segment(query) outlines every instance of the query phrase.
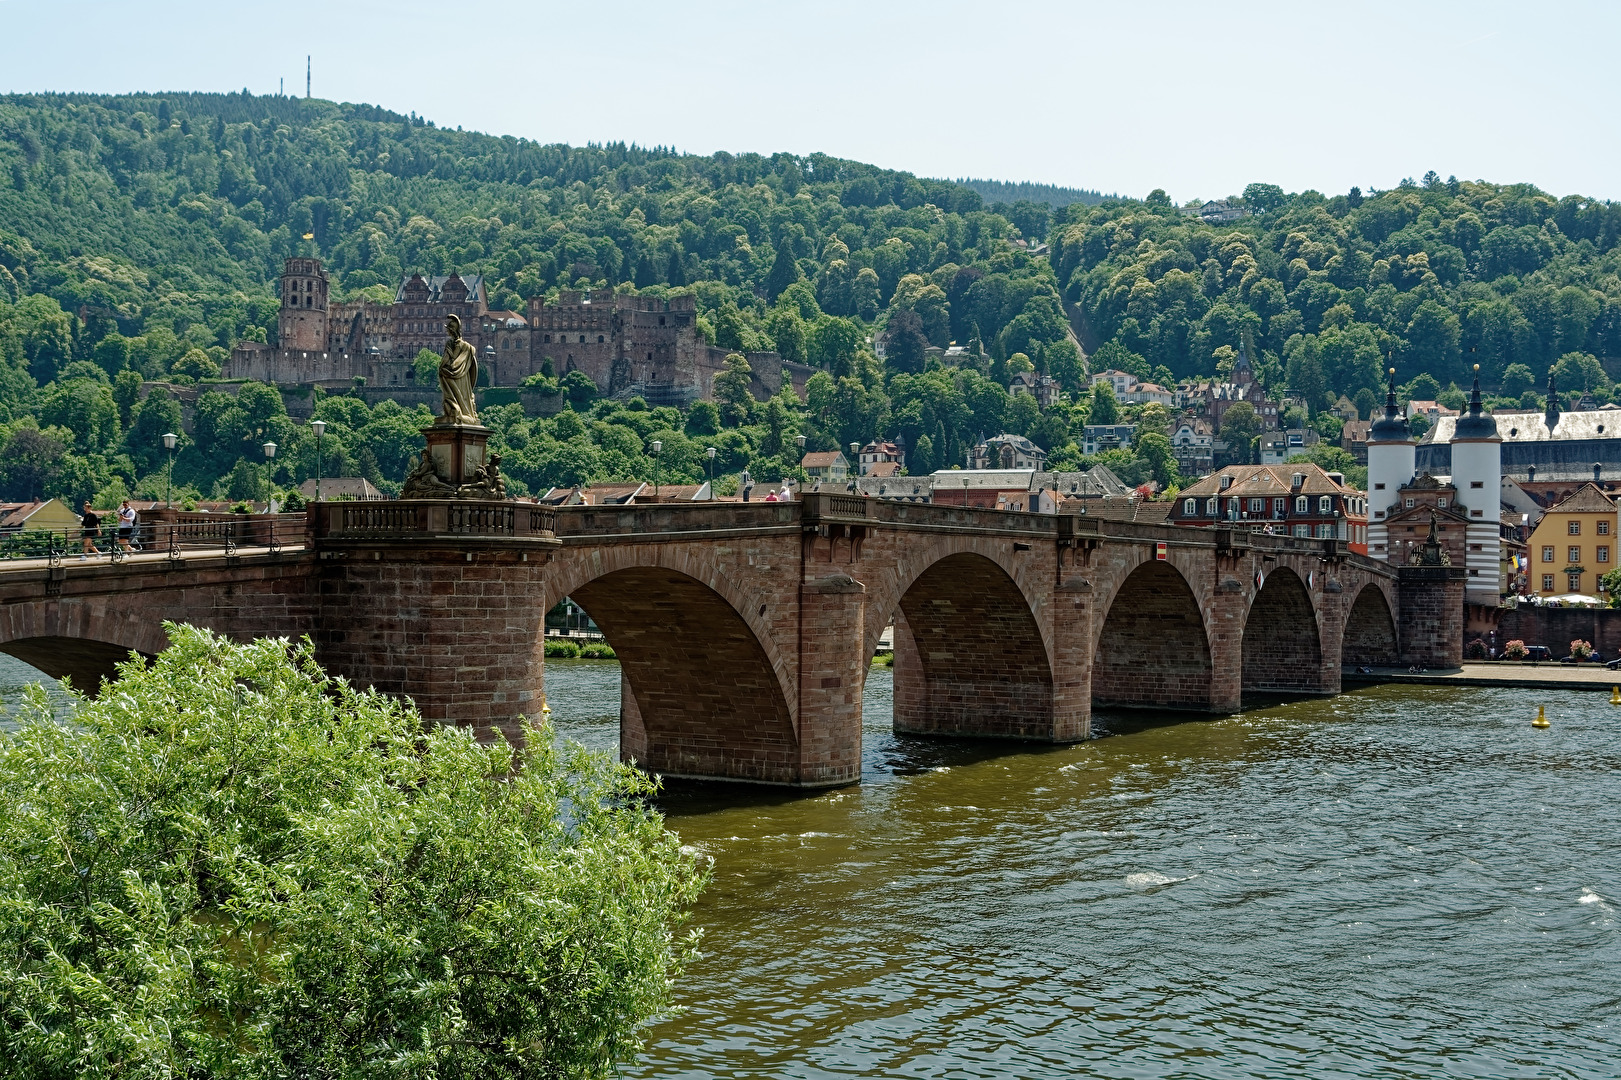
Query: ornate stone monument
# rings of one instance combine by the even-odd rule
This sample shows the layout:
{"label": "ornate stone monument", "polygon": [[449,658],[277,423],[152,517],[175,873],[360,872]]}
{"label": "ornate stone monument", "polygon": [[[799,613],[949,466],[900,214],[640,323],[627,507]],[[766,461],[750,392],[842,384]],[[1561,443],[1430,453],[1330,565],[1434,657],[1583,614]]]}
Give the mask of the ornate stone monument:
{"label": "ornate stone monument", "polygon": [[467,498],[501,500],[507,498],[499,470],[499,455],[486,454],[490,429],[479,424],[476,410],[477,360],[475,348],[461,337],[460,319],[452,314],[446,320],[447,338],[438,372],[443,406],[434,424],[422,429],[427,445],[418,464],[407,477],[401,491],[401,498]]}

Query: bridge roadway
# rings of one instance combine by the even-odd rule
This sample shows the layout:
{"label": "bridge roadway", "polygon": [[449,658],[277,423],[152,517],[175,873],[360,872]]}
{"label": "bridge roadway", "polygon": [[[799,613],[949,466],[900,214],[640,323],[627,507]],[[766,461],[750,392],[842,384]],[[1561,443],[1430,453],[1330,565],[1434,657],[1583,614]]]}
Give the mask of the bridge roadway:
{"label": "bridge roadway", "polygon": [[895,729],[905,732],[1062,742],[1086,738],[1093,703],[1231,713],[1250,693],[1337,694],[1343,665],[1455,667],[1462,641],[1463,569],[1391,566],[1350,552],[1342,542],[814,494],[785,504],[669,503],[551,509],[525,503],[351,502],[312,505],[303,542],[277,550],[200,548],[122,561],[0,564],[0,649],[90,689],[131,651],[152,655],[165,646],[162,620],[190,622],[236,637],[309,635],[330,671],[414,699],[426,718],[513,733],[542,707],[544,614],[569,595],[600,625],[622,662],[622,754],[661,774],[819,787],[859,780],[862,684],[884,626],[895,625]]}

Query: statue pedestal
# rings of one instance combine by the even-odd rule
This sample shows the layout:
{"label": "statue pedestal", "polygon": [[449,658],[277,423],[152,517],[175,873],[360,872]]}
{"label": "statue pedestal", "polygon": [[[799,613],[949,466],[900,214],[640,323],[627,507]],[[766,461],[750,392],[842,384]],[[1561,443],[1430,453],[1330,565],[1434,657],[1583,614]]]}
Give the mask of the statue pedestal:
{"label": "statue pedestal", "polygon": [[436,424],[422,429],[438,480],[452,488],[476,482],[487,460],[487,441],[492,431],[484,426]]}
{"label": "statue pedestal", "polygon": [[490,429],[477,425],[437,424],[421,429],[427,444],[420,462],[407,477],[400,495],[404,499],[440,498],[505,499],[505,490],[498,471],[499,455],[488,455],[487,445]]}

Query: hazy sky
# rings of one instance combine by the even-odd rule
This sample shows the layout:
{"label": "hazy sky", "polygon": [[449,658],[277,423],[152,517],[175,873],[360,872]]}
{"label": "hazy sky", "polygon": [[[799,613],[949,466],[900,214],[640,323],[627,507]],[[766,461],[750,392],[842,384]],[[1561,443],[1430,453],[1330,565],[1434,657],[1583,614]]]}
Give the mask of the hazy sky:
{"label": "hazy sky", "polygon": [[824,152],[930,176],[1033,180],[1137,195],[1162,186],[1178,201],[1231,194],[1257,180],[1333,193],[1355,186],[1384,188],[1433,168],[1443,176],[1531,182],[1555,193],[1621,198],[1621,148],[1613,51],[1621,26],[1621,4],[1495,2],[1227,3],[848,2],[526,3],[311,2],[0,0],[3,91],[242,90],[303,92],[305,54],[313,54],[315,96],[417,111],[440,124],[573,144],[621,140],[691,151]]}

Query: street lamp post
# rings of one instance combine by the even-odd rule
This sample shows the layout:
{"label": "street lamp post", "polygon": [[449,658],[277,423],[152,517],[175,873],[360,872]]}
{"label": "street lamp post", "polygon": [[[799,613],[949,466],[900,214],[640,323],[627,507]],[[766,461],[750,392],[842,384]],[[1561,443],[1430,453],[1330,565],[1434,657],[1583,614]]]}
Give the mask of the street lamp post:
{"label": "street lamp post", "polygon": [[172,433],[165,433],[162,437],[165,448],[168,453],[168,459],[166,467],[166,508],[172,508],[172,472],[175,452],[178,440],[178,435]]}
{"label": "street lamp post", "polygon": [[322,472],[322,438],[326,425],[324,421],[317,419],[311,422],[311,427],[315,434],[317,441],[317,471],[315,495],[315,502],[321,502]]}
{"label": "street lamp post", "polygon": [[717,448],[711,446],[706,449],[709,489],[709,499],[714,500],[713,485],[713,467],[715,459],[717,455]]}
{"label": "street lamp post", "polygon": [[654,462],[655,484],[655,499],[658,500],[660,493],[660,464],[659,460],[662,449],[662,440],[653,440],[650,445]]}
{"label": "street lamp post", "polygon": [[263,444],[263,449],[266,459],[265,476],[267,488],[267,511],[274,512],[274,500],[271,475],[273,466],[271,464],[275,456],[278,446],[274,441],[268,441]]}

